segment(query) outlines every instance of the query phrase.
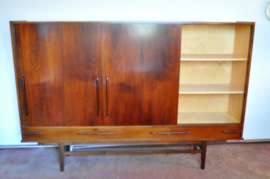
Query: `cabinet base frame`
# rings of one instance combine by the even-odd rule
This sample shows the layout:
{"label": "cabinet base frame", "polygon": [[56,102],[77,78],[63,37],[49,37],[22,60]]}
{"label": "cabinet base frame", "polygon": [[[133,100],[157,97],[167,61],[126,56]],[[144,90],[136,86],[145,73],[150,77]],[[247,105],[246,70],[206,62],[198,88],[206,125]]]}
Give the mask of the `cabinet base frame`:
{"label": "cabinet base frame", "polygon": [[[74,151],[64,150],[68,148],[69,148],[70,143],[64,143],[62,142],[58,143],[59,149],[59,153],[60,171],[64,171],[65,160],[65,156],[74,155],[99,155],[104,154],[108,155],[131,154],[163,154],[182,153],[194,153],[192,154],[200,153],[201,155],[201,169],[205,169],[206,153],[207,145],[207,141],[200,141],[202,142],[197,142],[185,143],[193,146],[193,148],[192,149],[172,150],[174,149],[168,150],[155,150],[157,151],[148,150],[132,151],[128,150],[114,151],[110,151],[102,149],[98,149],[89,151]],[[183,145],[183,143],[178,143],[180,144],[173,144],[171,145],[177,146]],[[158,146],[156,145],[145,145],[148,147]],[[171,144],[164,144],[166,145],[170,145]],[[123,147],[127,147],[125,146],[120,146]],[[64,147],[67,146],[69,147]]]}

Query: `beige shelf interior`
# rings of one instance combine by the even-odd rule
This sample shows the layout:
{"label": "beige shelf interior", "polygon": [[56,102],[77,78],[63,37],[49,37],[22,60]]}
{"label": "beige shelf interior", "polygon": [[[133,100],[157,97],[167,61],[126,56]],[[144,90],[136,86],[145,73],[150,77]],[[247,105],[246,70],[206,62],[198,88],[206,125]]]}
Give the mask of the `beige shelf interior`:
{"label": "beige shelf interior", "polygon": [[184,112],[186,113],[178,113],[178,124],[197,124],[202,123],[206,124],[223,123],[239,123],[239,120],[238,120],[227,112],[213,112],[197,113],[199,112],[190,113]]}
{"label": "beige shelf interior", "polygon": [[180,70],[178,116],[178,124],[198,124],[237,123],[241,123],[246,76],[248,58],[250,34],[250,26],[228,25],[182,25],[182,32],[181,55]]}
{"label": "beige shelf interior", "polygon": [[[247,61],[212,61],[214,62],[206,61],[181,61],[180,66],[180,91],[182,90],[181,85],[197,85],[199,91],[200,89],[204,90],[205,89],[215,88],[219,88],[224,85],[232,86],[240,90],[240,91],[244,91],[245,87],[246,72],[247,66]],[[209,88],[200,85],[209,85]],[[222,85],[220,86],[211,86],[211,85]],[[197,86],[193,86],[193,91],[195,88]],[[222,87],[227,88],[226,86]]]}
{"label": "beige shelf interior", "polygon": [[231,54],[246,58],[248,57],[249,44],[250,36],[250,30],[251,30],[250,26],[232,25],[183,25],[182,27],[181,50],[181,54],[188,54],[192,55],[196,54],[203,55],[201,54],[212,55],[220,55],[225,54],[223,55]]}
{"label": "beige shelf interior", "polygon": [[230,84],[180,84],[180,87],[179,94],[242,94],[245,92],[241,90]]}
{"label": "beige shelf interior", "polygon": [[242,108],[244,96],[244,94],[179,94],[178,115],[178,124],[188,124],[188,123],[192,124],[196,123],[200,124],[207,123],[212,123],[214,119],[216,122],[214,123],[241,123]]}
{"label": "beige shelf interior", "polygon": [[181,54],[181,61],[246,61],[247,59],[246,57],[242,57],[234,54]]}

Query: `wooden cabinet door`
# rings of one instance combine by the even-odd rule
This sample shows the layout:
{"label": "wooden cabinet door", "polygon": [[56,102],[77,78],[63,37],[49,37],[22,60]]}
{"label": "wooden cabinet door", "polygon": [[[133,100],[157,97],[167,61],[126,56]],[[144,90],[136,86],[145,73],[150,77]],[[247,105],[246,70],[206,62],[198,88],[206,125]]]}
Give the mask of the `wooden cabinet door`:
{"label": "wooden cabinet door", "polygon": [[166,24],[102,24],[102,48],[104,67],[104,75],[103,77],[105,89],[103,93],[105,97],[103,102],[104,106],[104,125],[175,125],[177,122],[177,113],[179,81],[180,41],[180,25]]}
{"label": "wooden cabinet door", "polygon": [[28,113],[29,126],[80,126],[103,125],[102,118],[101,105],[102,97],[100,93],[101,63],[101,24],[95,23],[28,23],[20,25],[22,57],[24,75]]}

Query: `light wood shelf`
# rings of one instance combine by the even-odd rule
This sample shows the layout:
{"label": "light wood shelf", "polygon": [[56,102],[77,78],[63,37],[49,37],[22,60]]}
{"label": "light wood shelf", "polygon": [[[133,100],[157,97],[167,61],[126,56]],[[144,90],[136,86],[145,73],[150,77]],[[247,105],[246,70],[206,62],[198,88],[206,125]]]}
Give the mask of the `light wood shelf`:
{"label": "light wood shelf", "polygon": [[178,124],[228,124],[230,123],[237,124],[241,123],[241,118],[243,110],[243,103],[246,80],[251,28],[250,26],[234,25],[182,25],[182,31],[181,46],[180,69],[178,104]]}
{"label": "light wood shelf", "polygon": [[233,54],[181,54],[181,61],[247,61],[247,58],[243,57]]}
{"label": "light wood shelf", "polygon": [[180,84],[180,89],[179,94],[243,94],[244,92],[234,86],[230,84]]}
{"label": "light wood shelf", "polygon": [[238,120],[228,113],[226,112],[181,112],[179,113],[178,114],[178,119],[177,124],[204,124],[225,123],[240,123],[239,120]]}

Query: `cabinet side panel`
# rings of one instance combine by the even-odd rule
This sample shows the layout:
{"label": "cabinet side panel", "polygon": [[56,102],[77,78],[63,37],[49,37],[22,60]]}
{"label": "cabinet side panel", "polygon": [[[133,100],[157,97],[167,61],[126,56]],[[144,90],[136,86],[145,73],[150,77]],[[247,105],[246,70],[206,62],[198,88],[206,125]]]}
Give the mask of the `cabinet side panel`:
{"label": "cabinet side panel", "polygon": [[240,62],[232,62],[231,77],[231,84],[236,87],[242,91],[244,91],[246,80],[247,65],[247,61],[244,61]]}
{"label": "cabinet side panel", "polygon": [[228,113],[230,113],[233,117],[238,120],[240,124],[241,122],[242,113],[243,107],[243,103],[244,95],[242,94],[230,94],[229,97],[228,109]]}
{"label": "cabinet side panel", "polygon": [[251,26],[236,26],[235,28],[235,32],[234,49],[234,54],[237,55],[247,58],[248,56],[249,49],[250,39]]}
{"label": "cabinet side panel", "polygon": [[[235,34],[234,49],[234,54],[237,55],[247,58],[248,58],[248,56],[250,40],[251,26],[236,26]],[[233,62],[232,68],[231,83],[233,85],[241,90],[245,91],[244,90],[246,81],[247,67],[247,62]]]}
{"label": "cabinet side panel", "polygon": [[251,64],[252,55],[253,47],[254,34],[255,28],[255,23],[252,23],[254,24],[250,26],[249,42],[248,51],[248,59],[247,68],[245,84],[245,91],[243,103],[242,120],[242,122],[241,120],[243,127],[244,125],[245,114],[247,98],[249,84],[249,80]]}

